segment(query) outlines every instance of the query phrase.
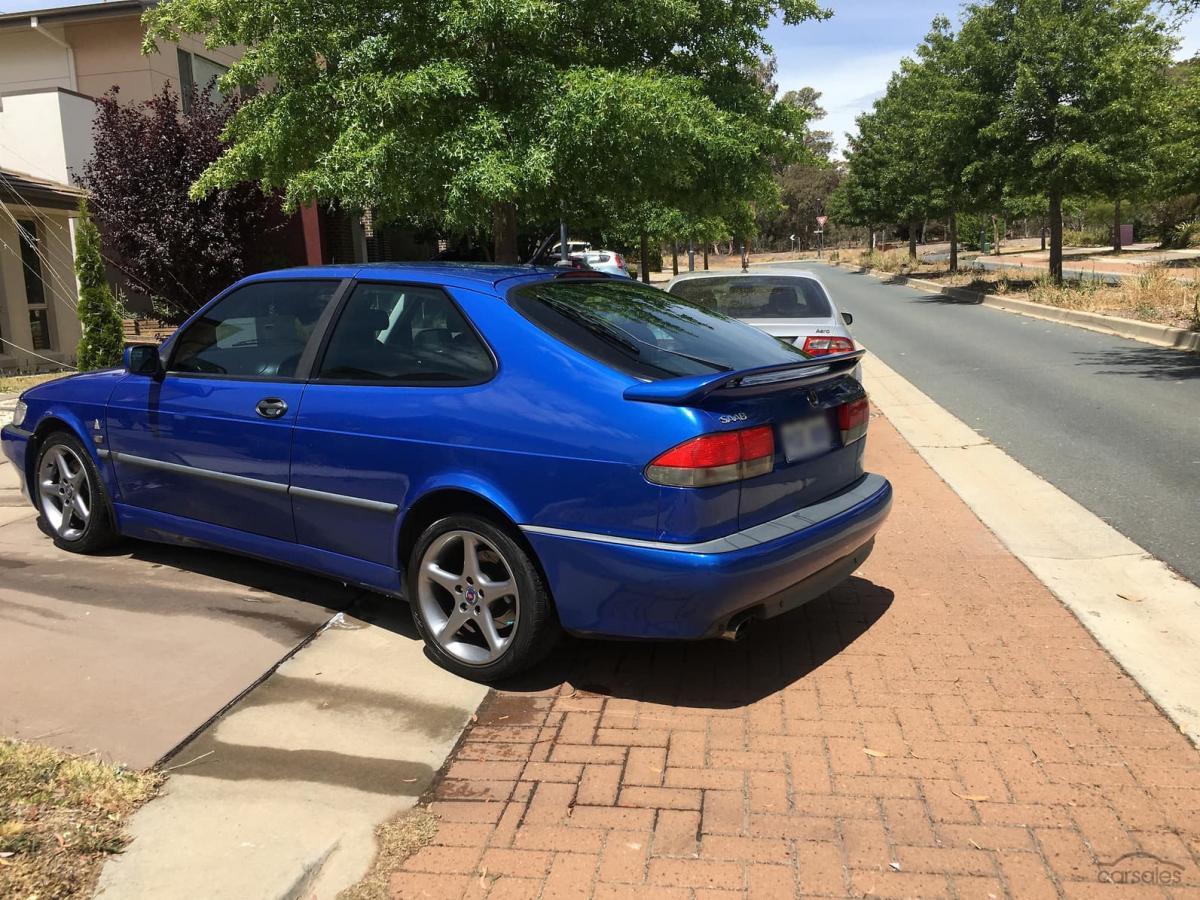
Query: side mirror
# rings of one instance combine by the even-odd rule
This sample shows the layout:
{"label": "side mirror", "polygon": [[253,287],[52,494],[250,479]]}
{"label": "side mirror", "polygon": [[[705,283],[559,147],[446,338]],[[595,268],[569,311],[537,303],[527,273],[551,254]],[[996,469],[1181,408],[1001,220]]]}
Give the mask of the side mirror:
{"label": "side mirror", "polygon": [[125,347],[123,358],[124,366],[129,374],[159,378],[163,373],[163,366],[157,345],[149,344],[132,344]]}
{"label": "side mirror", "polygon": [[852,314],[848,312],[842,312],[842,317],[846,326],[850,326],[853,324],[854,318]]}

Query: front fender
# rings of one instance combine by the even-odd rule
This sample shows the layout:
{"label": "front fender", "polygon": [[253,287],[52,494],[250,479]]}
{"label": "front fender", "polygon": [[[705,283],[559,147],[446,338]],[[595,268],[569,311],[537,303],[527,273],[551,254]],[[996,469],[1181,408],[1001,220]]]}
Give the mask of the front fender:
{"label": "front fender", "polygon": [[82,444],[88,452],[103,481],[108,497],[113,500],[119,500],[119,492],[114,468],[103,451],[106,440],[106,420],[103,403],[90,404],[96,409],[81,409],[59,403],[51,403],[38,415],[36,424],[26,426],[33,433],[26,458],[25,478],[32,497],[34,490],[36,461],[41,442],[47,434],[55,430],[65,430],[73,434]]}

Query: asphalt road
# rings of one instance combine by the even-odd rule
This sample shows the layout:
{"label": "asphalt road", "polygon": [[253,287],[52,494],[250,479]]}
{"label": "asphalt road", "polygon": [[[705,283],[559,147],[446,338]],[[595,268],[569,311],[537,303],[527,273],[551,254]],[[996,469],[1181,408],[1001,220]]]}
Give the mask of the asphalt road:
{"label": "asphalt road", "polygon": [[1200,584],[1200,357],[970,304],[823,265],[817,268],[840,307],[854,314],[854,335],[871,351],[942,406],[1019,461],[1195,583]]}

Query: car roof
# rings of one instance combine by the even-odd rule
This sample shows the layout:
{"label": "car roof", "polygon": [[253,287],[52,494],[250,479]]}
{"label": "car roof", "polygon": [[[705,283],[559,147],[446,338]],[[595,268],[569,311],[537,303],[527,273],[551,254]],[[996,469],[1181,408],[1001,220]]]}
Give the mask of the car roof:
{"label": "car roof", "polygon": [[243,283],[267,280],[294,279],[336,279],[353,278],[389,282],[424,282],[465,287],[495,287],[502,282],[515,278],[552,277],[561,274],[563,270],[545,266],[450,262],[380,262],[297,267],[258,273],[243,279]]}

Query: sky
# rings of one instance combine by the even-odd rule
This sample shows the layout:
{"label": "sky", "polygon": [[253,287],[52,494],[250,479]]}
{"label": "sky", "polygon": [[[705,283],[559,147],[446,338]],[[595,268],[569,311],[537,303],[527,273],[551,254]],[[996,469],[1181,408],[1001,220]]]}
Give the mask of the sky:
{"label": "sky", "polygon": [[[818,127],[832,132],[839,152],[845,148],[845,133],[855,131],[854,119],[882,94],[889,77],[904,56],[912,53],[935,16],[943,13],[955,21],[961,4],[958,0],[823,0],[823,5],[835,12],[832,19],[789,27],[775,21],[768,30],[768,39],[776,51],[780,92],[809,85],[822,92],[828,116]],[[1180,58],[1186,58],[1200,52],[1200,14],[1196,14],[1183,27]],[[55,0],[0,0],[0,12],[52,7]],[[63,6],[87,0],[63,0]]]}
{"label": "sky", "polygon": [[[835,13],[830,20],[786,26],[776,21],[768,30],[768,39],[775,50],[779,68],[777,79],[781,91],[808,86],[820,91],[827,118],[814,126],[832,132],[839,152],[846,147],[845,132],[855,132],[855,118],[883,94],[889,77],[904,56],[910,55],[927,32],[932,19],[941,13],[956,21],[960,4],[955,0],[824,0],[823,5]],[[1200,52],[1200,15],[1194,15],[1182,31],[1181,59]]]}

